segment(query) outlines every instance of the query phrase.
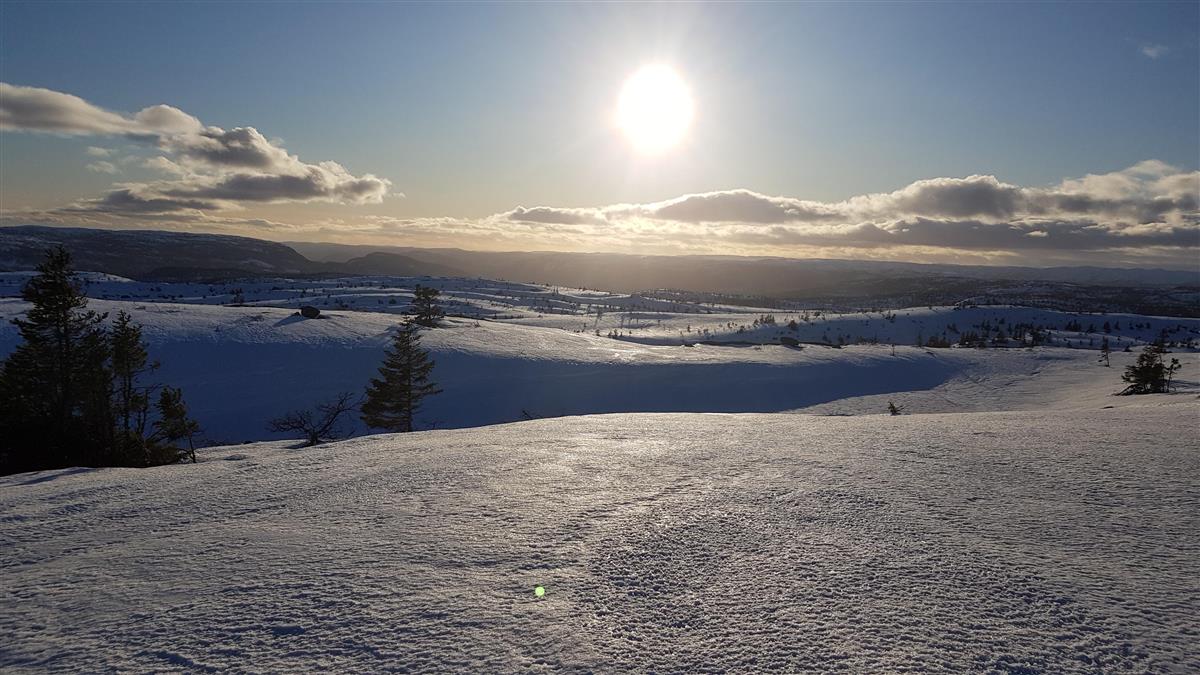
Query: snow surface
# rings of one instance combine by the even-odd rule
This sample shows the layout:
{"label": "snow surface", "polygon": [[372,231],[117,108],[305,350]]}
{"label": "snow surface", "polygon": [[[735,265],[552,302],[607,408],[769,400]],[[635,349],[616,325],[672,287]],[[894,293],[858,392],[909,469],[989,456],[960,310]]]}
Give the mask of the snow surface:
{"label": "snow surface", "polygon": [[[181,387],[210,444],[267,439],[269,418],[366,386],[417,282],[441,285],[454,318],[421,336],[437,362],[433,376],[445,392],[430,399],[421,422],[437,431],[369,436],[303,450],[285,440],[205,448],[200,463],[141,469],[72,469],[0,477],[0,671],[245,671],[249,672],[514,671],[786,671],[1199,672],[1200,662],[1200,354],[1174,348],[1183,365],[1172,395],[1116,397],[1122,368],[1165,329],[1176,343],[1195,343],[1200,320],[1075,314],[1020,307],[937,308],[843,313],[739,307],[481,280],[372,278],[232,284],[152,284],[92,274],[88,288],[98,312],[128,311],[144,326],[152,357],[164,363],[155,379]],[[1058,347],[929,350],[909,346],[916,336],[955,335],[982,323],[1047,325]],[[29,275],[0,273],[1,356],[18,342],[11,319],[28,307],[14,296]],[[778,345],[780,335],[804,341],[873,341],[844,348]],[[1105,334],[1119,350],[1105,368],[1094,351]],[[294,309],[310,302],[323,309],[322,319],[303,320]],[[885,416],[888,401],[914,414]]]}
{"label": "snow surface", "polygon": [[[250,306],[292,308],[308,304],[324,311],[348,311],[399,314],[407,310],[416,283],[440,288],[443,302],[448,314],[601,335],[617,335],[624,340],[667,345],[702,342],[733,342],[778,343],[781,336],[806,342],[845,343],[872,342],[914,345],[917,339],[944,336],[952,342],[985,322],[1010,334],[1014,323],[1045,325],[1059,346],[1098,349],[1104,336],[1109,338],[1114,349],[1151,342],[1167,329],[1170,340],[1200,340],[1200,319],[1116,314],[1094,314],[1015,306],[920,307],[892,310],[831,312],[827,309],[747,307],[701,301],[702,295],[673,292],[657,297],[652,294],[627,294],[478,279],[418,277],[354,277],[320,280],[268,279],[206,284],[143,282],[85,272],[88,296],[100,299],[228,306],[238,300]],[[16,297],[32,272],[0,273],[0,296]],[[1081,330],[1066,330],[1067,323],[1078,322]],[[776,323],[758,323],[769,315]],[[795,330],[786,325],[795,320]]]}
{"label": "snow surface", "polygon": [[[433,377],[444,392],[429,399],[418,421],[423,428],[455,428],[577,414],[619,412],[775,412],[793,410],[838,414],[881,413],[891,399],[915,412],[1022,409],[1041,405],[1049,395],[1091,398],[1077,402],[1081,408],[1128,404],[1109,395],[1122,388],[1121,369],[1136,353],[1114,353],[1112,368],[1098,366],[1095,351],[1057,348],[1019,349],[924,349],[878,345],[855,345],[840,349],[811,345],[798,349],[777,345],[648,344],[529,324],[452,318],[441,328],[421,333],[436,362]],[[163,363],[154,380],[182,387],[190,410],[203,427],[205,444],[223,444],[280,438],[266,429],[268,421],[291,410],[311,407],[343,391],[362,392],[380,364],[398,319],[395,314],[330,309],[319,319],[307,320],[284,308],[92,300],[91,308],[114,315],[124,309],[143,325],[152,357]],[[17,316],[29,306],[17,299],[0,299],[0,356],[16,346],[19,334],[6,318]],[[1200,378],[1200,361],[1195,353],[1178,353],[1186,368],[1177,377],[1183,391],[1192,390]],[[354,418],[346,430],[360,434],[368,431]],[[1026,308],[1010,308],[1009,316],[1019,316]]]}
{"label": "snow surface", "polygon": [[64,470],[0,478],[0,669],[7,671],[471,672],[528,671],[749,672],[844,669],[856,672],[1200,672],[1200,458],[1195,395],[1143,397],[1138,406],[1110,409],[840,417],[764,414],[633,414],[573,417],[482,428],[367,437],[301,450],[279,442],[205,449],[201,463],[143,469]]}

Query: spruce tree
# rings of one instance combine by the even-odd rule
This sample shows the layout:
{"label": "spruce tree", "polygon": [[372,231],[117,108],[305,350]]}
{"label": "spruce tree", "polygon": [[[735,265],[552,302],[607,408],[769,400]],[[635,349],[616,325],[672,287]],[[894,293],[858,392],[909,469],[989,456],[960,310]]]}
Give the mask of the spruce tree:
{"label": "spruce tree", "polygon": [[1159,344],[1151,344],[1146,346],[1134,364],[1127,366],[1122,378],[1126,382],[1130,383],[1124,393],[1140,394],[1161,393],[1166,391],[1168,371],[1167,367],[1163,362],[1164,349]]}
{"label": "spruce tree", "polygon": [[145,435],[152,387],[144,384],[141,379],[158,368],[158,364],[150,361],[141,326],[133,322],[129,314],[121,310],[113,323],[110,339],[111,351],[111,367],[113,379],[113,407],[116,442],[115,450],[119,455],[120,463],[142,465],[153,463],[148,455],[150,449]]}
{"label": "spruce tree", "polygon": [[111,381],[106,365],[109,350],[103,323],[105,316],[90,310],[66,249],[60,246],[48,252],[37,273],[23,288],[22,298],[33,305],[22,318],[13,319],[23,340],[0,367],[0,470],[7,472],[106,463],[112,437],[109,389]]}
{"label": "spruce tree", "polygon": [[441,392],[429,378],[435,364],[420,344],[419,329],[415,322],[405,322],[393,336],[393,343],[386,353],[384,362],[379,371],[379,377],[372,379],[366,393],[366,398],[361,408],[362,412],[361,418],[368,426],[396,432],[410,432],[414,430],[414,417],[426,397]]}
{"label": "spruce tree", "polygon": [[415,317],[411,320],[419,326],[430,328],[436,328],[445,313],[438,303],[440,292],[435,288],[419,285],[415,286],[412,307]]}
{"label": "spruce tree", "polygon": [[[172,444],[186,439],[188,443],[188,453],[192,462],[196,462],[193,438],[200,430],[199,424],[189,417],[186,405],[183,400],[181,390],[177,388],[164,387],[160,393],[157,405],[159,419],[154,422],[155,436]],[[172,449],[176,457],[181,451]],[[164,461],[175,461],[169,457],[164,457]]]}

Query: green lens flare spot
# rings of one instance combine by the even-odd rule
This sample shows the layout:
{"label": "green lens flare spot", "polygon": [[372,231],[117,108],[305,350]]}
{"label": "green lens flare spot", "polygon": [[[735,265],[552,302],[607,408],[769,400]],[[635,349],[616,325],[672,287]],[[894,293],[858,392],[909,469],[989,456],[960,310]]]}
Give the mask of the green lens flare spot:
{"label": "green lens flare spot", "polygon": [[543,597],[545,594],[545,588],[542,586],[538,586],[534,588],[534,593],[536,597]]}

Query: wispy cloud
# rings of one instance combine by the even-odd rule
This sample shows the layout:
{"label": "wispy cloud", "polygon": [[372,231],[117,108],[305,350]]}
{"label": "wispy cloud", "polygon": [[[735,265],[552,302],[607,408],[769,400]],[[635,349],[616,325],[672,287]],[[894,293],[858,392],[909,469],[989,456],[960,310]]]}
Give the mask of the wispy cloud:
{"label": "wispy cloud", "polygon": [[1140,47],[1141,53],[1145,56],[1152,59],[1157,59],[1165,55],[1170,51],[1167,46],[1159,44],[1145,44]]}
{"label": "wispy cloud", "polygon": [[86,164],[86,168],[91,171],[99,173],[116,174],[120,172],[120,170],[114,163],[107,161],[97,161]]}

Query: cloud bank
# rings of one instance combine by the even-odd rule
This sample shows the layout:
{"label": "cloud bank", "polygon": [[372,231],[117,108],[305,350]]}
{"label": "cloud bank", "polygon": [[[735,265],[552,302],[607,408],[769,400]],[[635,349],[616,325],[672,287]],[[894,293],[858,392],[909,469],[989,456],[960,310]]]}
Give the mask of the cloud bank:
{"label": "cloud bank", "polygon": [[[388,192],[391,182],[368,173],[357,177],[336,162],[305,163],[252,127],[228,129],[204,125],[196,118],[172,106],[155,105],[127,115],[105,110],[73,95],[40,88],[0,83],[0,130],[83,136],[112,136],[150,145],[162,153],[142,165],[169,175],[165,180],[124,184],[97,198],[82,200],[61,210],[68,213],[94,212],[142,218],[152,214],[173,214],[186,211],[230,211],[252,204],[319,201],[338,203],[379,203]],[[118,173],[112,161],[98,161],[88,165],[90,170],[105,173]],[[87,153],[93,157],[110,157],[113,150],[91,146]]]}
{"label": "cloud bank", "polygon": [[1186,172],[1152,159],[1121,171],[1069,180],[1053,187],[1023,187],[1005,183],[990,175],[920,180],[893,192],[862,195],[840,202],[819,202],[734,190],[687,195],[659,203],[592,208],[520,207],[495,217],[516,224],[566,227],[581,235],[656,236],[683,240],[699,236],[711,243],[723,242],[759,250],[811,246],[869,249],[911,247],[1016,253],[1023,251],[1099,251],[1157,247],[1195,254],[1200,242],[1200,172]]}

